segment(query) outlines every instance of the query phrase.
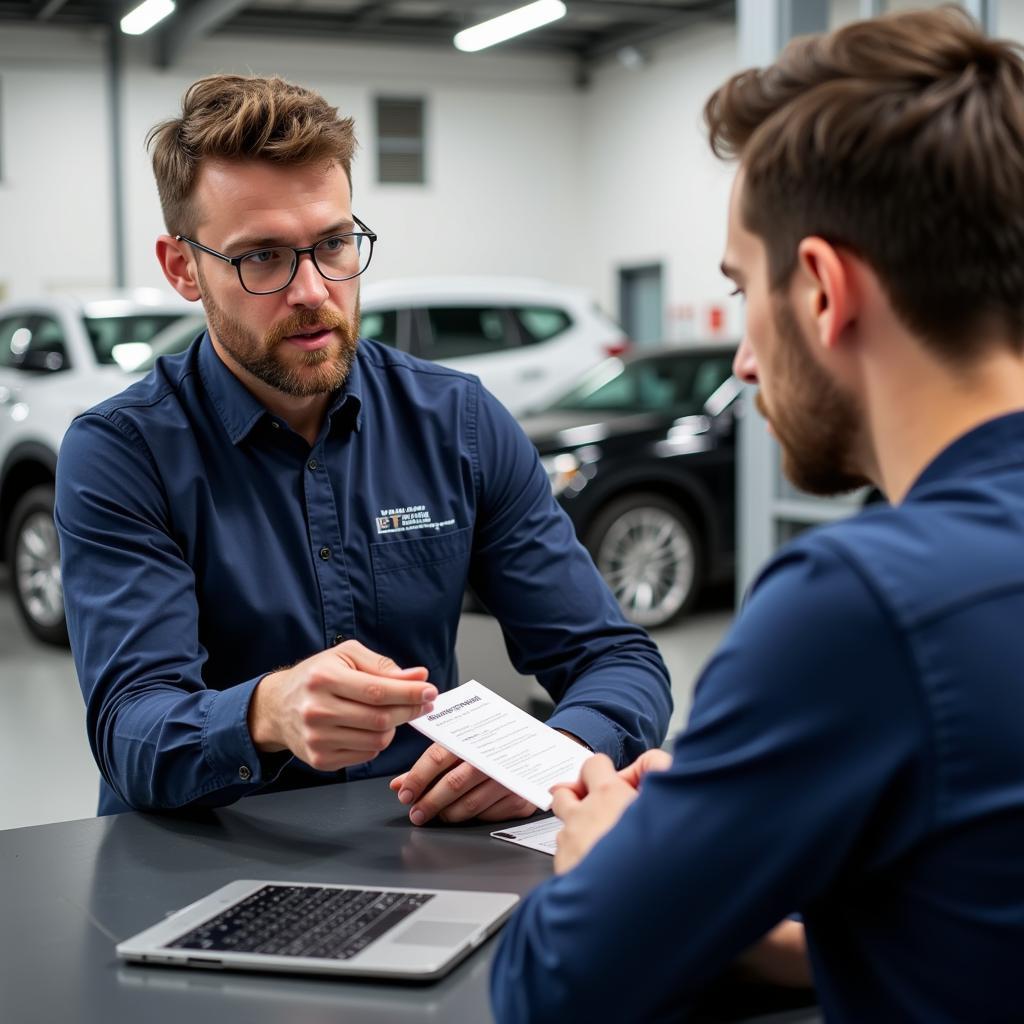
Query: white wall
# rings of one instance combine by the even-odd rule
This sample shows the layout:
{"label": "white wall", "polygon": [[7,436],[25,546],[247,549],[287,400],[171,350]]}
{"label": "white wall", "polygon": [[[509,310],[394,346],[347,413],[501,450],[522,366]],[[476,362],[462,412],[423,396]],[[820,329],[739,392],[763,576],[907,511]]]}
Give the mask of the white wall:
{"label": "white wall", "polygon": [[[667,337],[676,338],[706,333],[701,322],[713,301],[727,308],[727,329],[733,333],[740,329],[741,310],[737,301],[728,298],[731,287],[718,270],[724,248],[728,194],[734,170],[711,155],[702,121],[703,106],[710,93],[738,69],[735,26],[707,22],[648,49],[649,63],[633,71],[612,60],[598,70],[586,98],[584,143],[585,245],[580,252],[587,265],[586,278],[607,309],[616,308],[619,266],[663,263]],[[689,308],[696,323],[682,317]]]}
{"label": "white wall", "polygon": [[[354,116],[361,145],[353,169],[354,211],[380,235],[372,272],[378,278],[433,273],[514,273],[580,281],[570,273],[579,209],[581,95],[572,87],[570,62],[546,58],[502,57],[497,62],[446,51],[212,37],[195,46],[186,61],[169,71],[155,70],[138,51],[130,57],[125,107],[127,203],[133,215],[129,231],[129,268],[133,284],[156,284],[159,274],[152,257],[152,240],[162,229],[152,175],[142,141],[150,125],[178,112],[182,92],[193,79],[214,72],[280,74],[317,90],[343,112]],[[425,97],[427,114],[427,186],[378,185],[375,181],[374,98],[378,95]],[[535,228],[544,225],[544,238]]]}
{"label": "white wall", "polygon": [[[717,270],[724,238],[726,200],[732,171],[711,158],[700,122],[701,106],[711,90],[736,68],[735,28],[708,23],[649,47],[650,64],[631,72],[612,59],[596,70],[588,90],[576,87],[573,61],[552,56],[466,55],[453,51],[217,36],[200,41],[173,70],[157,70],[150,59],[151,39],[124,40],[123,115],[127,269],[129,285],[164,285],[153,255],[153,241],[163,228],[143,137],[154,123],[177,112],[184,87],[199,76],[215,72],[278,73],[319,90],[344,112],[354,114],[362,144],[354,166],[355,210],[382,237],[371,273],[379,278],[432,273],[515,273],[590,287],[610,312],[616,312],[618,267],[647,262],[664,263],[667,311],[688,305],[698,317],[710,301],[723,301],[728,289]],[[101,34],[62,32],[48,26],[21,26],[0,33],[0,88],[4,103],[5,181],[0,188],[0,283],[11,297],[77,285],[114,284],[105,45]],[[377,95],[423,95],[427,100],[428,184],[424,187],[375,184],[373,101]],[[52,251],[40,241],[64,230],[73,236],[73,260],[62,245],[58,273],[51,268]],[[667,314],[666,329],[679,337],[686,326]]]}
{"label": "white wall", "polygon": [[111,169],[103,37],[94,30],[75,31],[26,29],[6,25],[0,35],[0,162],[0,296],[14,297],[44,290],[110,285],[113,254]]}

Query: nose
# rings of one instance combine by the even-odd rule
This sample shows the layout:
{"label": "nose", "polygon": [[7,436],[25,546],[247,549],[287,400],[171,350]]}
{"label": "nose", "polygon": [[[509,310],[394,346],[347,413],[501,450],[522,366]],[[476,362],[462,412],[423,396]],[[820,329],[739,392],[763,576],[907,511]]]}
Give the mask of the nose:
{"label": "nose", "polygon": [[748,336],[745,332],[741,343],[736,352],[733,363],[733,372],[736,377],[748,384],[754,384],[758,383],[757,365],[753,350]]}
{"label": "nose", "polygon": [[286,292],[289,304],[299,307],[317,308],[325,302],[329,295],[326,283],[313,261],[311,254],[306,253],[301,256],[293,279]]}

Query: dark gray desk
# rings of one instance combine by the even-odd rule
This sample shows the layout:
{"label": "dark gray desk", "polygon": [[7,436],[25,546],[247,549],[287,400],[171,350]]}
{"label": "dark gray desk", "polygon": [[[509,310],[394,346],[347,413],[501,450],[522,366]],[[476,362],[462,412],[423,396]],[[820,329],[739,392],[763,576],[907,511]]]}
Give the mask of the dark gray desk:
{"label": "dark gray desk", "polygon": [[[192,819],[130,814],[0,832],[0,1020],[5,1024],[76,1022],[171,1024],[286,1022],[292,1024],[398,1024],[405,1021],[484,1024],[492,1019],[488,1007],[488,974],[494,939],[438,983],[407,985],[126,966],[115,959],[114,944],[234,878],[256,878],[513,891],[524,894],[551,874],[551,858],[488,837],[489,826],[413,829],[382,779],[257,797]],[[797,1012],[760,1019],[816,1021],[816,1015]]]}

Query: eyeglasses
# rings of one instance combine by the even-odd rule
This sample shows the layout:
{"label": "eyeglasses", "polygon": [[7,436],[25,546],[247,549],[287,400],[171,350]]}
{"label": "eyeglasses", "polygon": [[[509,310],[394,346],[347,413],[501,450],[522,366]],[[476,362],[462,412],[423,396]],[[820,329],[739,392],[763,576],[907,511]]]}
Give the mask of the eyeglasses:
{"label": "eyeglasses", "polygon": [[186,243],[235,267],[242,288],[251,294],[262,295],[270,294],[287,288],[295,277],[301,256],[309,254],[317,270],[325,279],[337,282],[351,279],[363,273],[369,265],[377,235],[357,218],[352,219],[362,231],[337,234],[321,240],[312,246],[300,248],[285,246],[274,246],[257,249],[232,257],[210,248],[184,235],[176,235],[175,239]]}

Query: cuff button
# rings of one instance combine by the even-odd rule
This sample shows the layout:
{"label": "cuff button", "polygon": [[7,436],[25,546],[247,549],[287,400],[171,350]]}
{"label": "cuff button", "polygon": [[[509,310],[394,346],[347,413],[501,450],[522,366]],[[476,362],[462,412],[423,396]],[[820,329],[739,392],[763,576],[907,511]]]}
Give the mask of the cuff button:
{"label": "cuff button", "polygon": [[238,777],[244,782],[250,781],[252,773],[249,767],[243,764],[238,770]]}

